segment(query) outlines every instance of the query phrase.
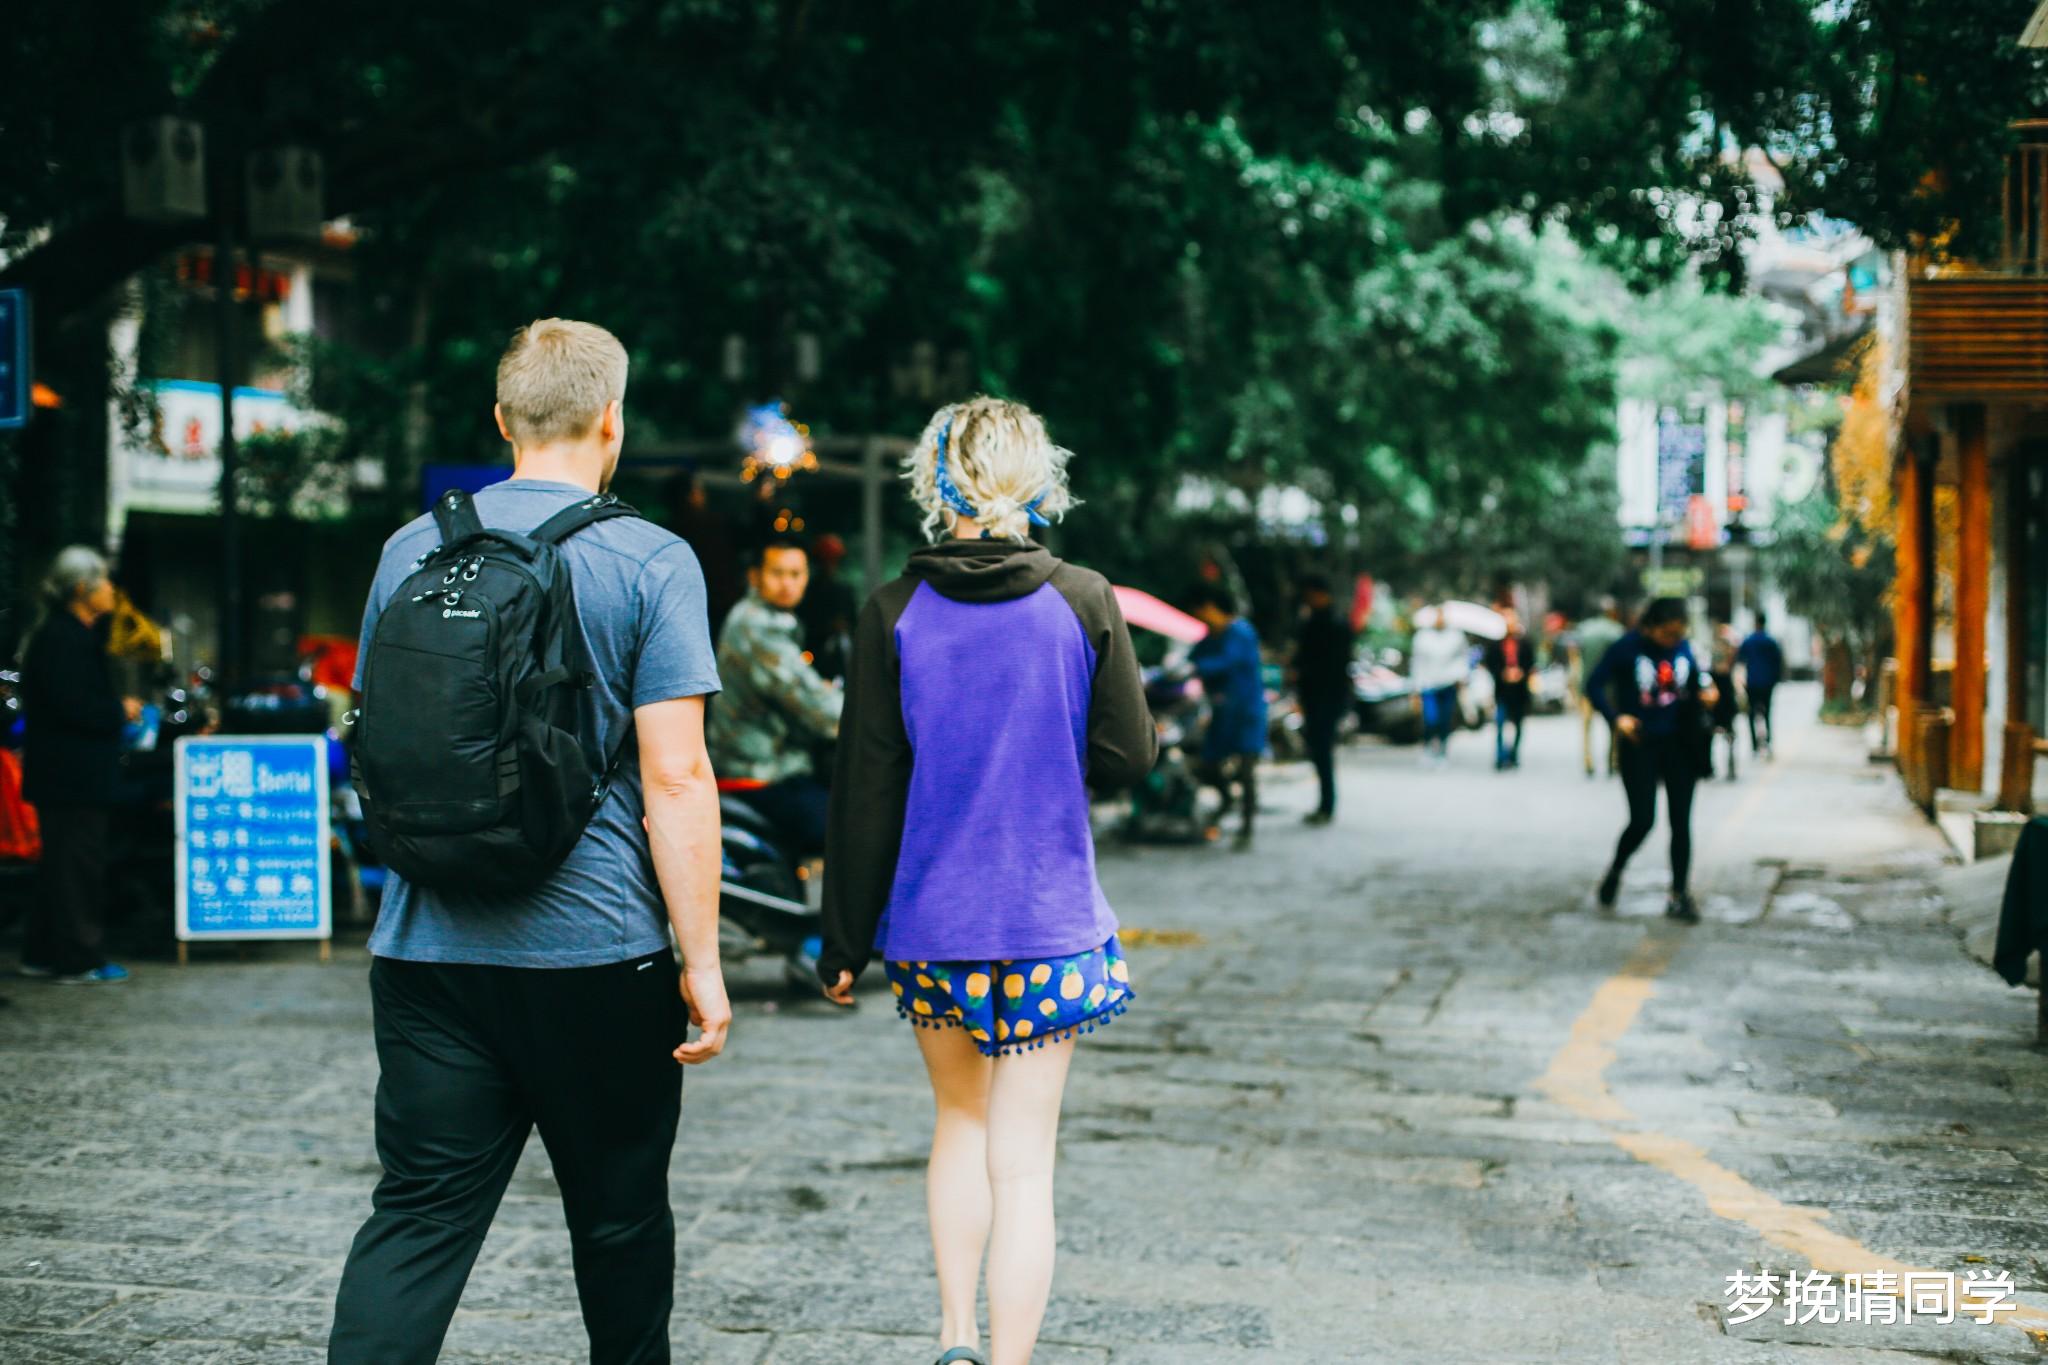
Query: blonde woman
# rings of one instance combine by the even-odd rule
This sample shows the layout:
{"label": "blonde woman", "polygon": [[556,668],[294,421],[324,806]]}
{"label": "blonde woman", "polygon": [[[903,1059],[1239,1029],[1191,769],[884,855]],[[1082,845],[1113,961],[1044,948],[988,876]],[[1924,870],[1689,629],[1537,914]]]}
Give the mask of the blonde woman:
{"label": "blonde woman", "polygon": [[[1027,1365],[1049,1297],[1054,1258],[1053,1168],[1059,1112],[1075,1039],[1124,1009],[1132,995],[1112,913],[1096,880],[1086,788],[1131,785],[1151,769],[1157,741],[1127,629],[1106,580],[1056,559],[1029,534],[1070,507],[1065,452],[1052,444],[1039,417],[1020,404],[982,397],[940,409],[906,461],[906,477],[933,541],[864,605],[856,630],[832,794],[821,977],[831,998],[845,1004],[871,955],[880,955],[900,1012],[914,1022],[937,1108],[926,1190],[941,1303],[941,1365]],[[991,1357],[982,1356],[975,1303],[986,1251]]]}

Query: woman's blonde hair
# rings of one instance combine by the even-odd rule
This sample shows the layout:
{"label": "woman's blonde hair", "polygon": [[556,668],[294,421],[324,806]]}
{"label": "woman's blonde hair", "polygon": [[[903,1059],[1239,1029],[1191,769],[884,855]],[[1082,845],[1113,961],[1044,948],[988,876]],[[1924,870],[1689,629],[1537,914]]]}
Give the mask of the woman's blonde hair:
{"label": "woman's blonde hair", "polygon": [[[1070,452],[1052,443],[1039,416],[1020,403],[980,396],[938,409],[905,460],[904,472],[914,501],[925,513],[923,524],[929,536],[937,540],[958,518],[971,516],[988,537],[1022,541],[1029,538],[1033,512],[1049,523],[1076,503],[1068,488],[1066,468]],[[939,478],[940,446],[944,441],[945,486]]]}

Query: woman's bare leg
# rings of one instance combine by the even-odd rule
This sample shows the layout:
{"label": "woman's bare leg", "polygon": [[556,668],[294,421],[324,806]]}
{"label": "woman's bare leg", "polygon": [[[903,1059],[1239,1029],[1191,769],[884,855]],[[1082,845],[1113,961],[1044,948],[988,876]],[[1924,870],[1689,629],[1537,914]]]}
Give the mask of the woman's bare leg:
{"label": "woman's bare leg", "polygon": [[997,1058],[989,1092],[987,1127],[987,1177],[993,1193],[993,1226],[987,1273],[990,1310],[991,1365],[1029,1365],[1051,1288],[1055,1255],[1053,1176],[1061,1102],[1075,1044],[1070,1040]]}
{"label": "woman's bare leg", "polygon": [[967,1033],[960,1028],[916,1029],[936,1102],[934,1136],[927,1171],[928,1216],[942,1304],[941,1348],[978,1347],[977,1290],[991,1223],[988,1129],[992,1059],[982,1054]]}

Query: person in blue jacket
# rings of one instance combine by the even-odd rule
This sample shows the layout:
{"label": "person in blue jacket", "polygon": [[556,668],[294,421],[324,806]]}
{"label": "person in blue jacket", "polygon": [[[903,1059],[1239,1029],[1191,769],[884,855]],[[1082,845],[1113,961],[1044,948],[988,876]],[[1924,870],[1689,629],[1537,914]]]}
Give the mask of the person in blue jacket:
{"label": "person in blue jacket", "polygon": [[1658,786],[1666,791],[1670,832],[1671,885],[1665,914],[1683,923],[1698,923],[1699,915],[1689,888],[1691,804],[1702,769],[1705,710],[1715,704],[1719,694],[1687,644],[1687,607],[1681,598],[1658,598],[1647,607],[1638,626],[1610,647],[1588,680],[1588,695],[1611,723],[1620,742],[1620,766],[1630,816],[1597,893],[1601,907],[1613,907],[1626,863],[1653,830]]}
{"label": "person in blue jacket", "polygon": [[1194,646],[1190,658],[1212,707],[1199,758],[1204,780],[1217,787],[1224,801],[1216,816],[1219,826],[1234,804],[1241,808],[1241,823],[1233,845],[1238,852],[1250,847],[1257,805],[1255,767],[1266,746],[1268,721],[1260,644],[1254,628],[1239,615],[1234,597],[1221,585],[1204,583],[1190,594],[1190,611],[1209,628],[1209,634]]}
{"label": "person in blue jacket", "polygon": [[1738,647],[1736,661],[1743,669],[1749,716],[1749,728],[1753,754],[1768,754],[1773,748],[1771,709],[1774,692],[1783,675],[1784,662],[1782,647],[1768,632],[1765,618],[1759,613],[1753,630]]}

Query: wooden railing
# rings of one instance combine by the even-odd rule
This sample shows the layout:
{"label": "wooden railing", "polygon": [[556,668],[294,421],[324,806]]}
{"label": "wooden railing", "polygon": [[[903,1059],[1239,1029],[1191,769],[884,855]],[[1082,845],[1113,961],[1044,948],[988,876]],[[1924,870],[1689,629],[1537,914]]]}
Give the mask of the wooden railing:
{"label": "wooden railing", "polygon": [[2020,141],[2007,156],[2001,208],[2004,231],[1999,265],[2005,273],[2042,273],[2048,269],[2048,139],[2048,121],[2026,120],[2013,125]]}
{"label": "wooden railing", "polygon": [[1909,279],[1907,303],[1910,378],[1915,393],[1926,398],[1989,401],[2048,400],[2048,276],[1984,271]]}
{"label": "wooden railing", "polygon": [[1915,394],[1939,400],[2032,401],[2048,399],[2048,120],[2023,120],[2013,125],[2019,141],[2008,155],[2001,205],[2003,236],[1996,257],[1972,261],[1913,259],[1908,268],[1905,300],[1908,372]]}

